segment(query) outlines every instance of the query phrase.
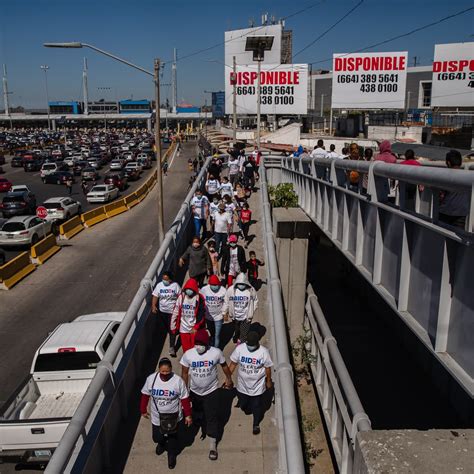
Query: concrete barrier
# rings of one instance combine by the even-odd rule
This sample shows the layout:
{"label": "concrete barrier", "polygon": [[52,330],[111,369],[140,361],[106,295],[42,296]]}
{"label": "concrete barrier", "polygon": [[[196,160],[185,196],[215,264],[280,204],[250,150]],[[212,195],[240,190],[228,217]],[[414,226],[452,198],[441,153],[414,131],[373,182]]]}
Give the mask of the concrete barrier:
{"label": "concrete barrier", "polygon": [[121,199],[113,202],[104,206],[104,209],[107,216],[109,218],[124,212],[128,211],[128,208],[125,202],[125,199]]}
{"label": "concrete barrier", "polygon": [[60,225],[59,229],[60,233],[60,239],[70,239],[84,229],[84,227],[82,224],[81,217],[82,216],[78,215]]}
{"label": "concrete barrier", "polygon": [[55,235],[50,234],[39,242],[31,247],[31,259],[33,263],[38,264],[42,264],[46,261],[61,249],[57,244]]}
{"label": "concrete barrier", "polygon": [[146,183],[141,186],[135,191],[135,194],[138,200],[138,202],[141,202],[146,196],[148,192],[148,189]]}
{"label": "concrete barrier", "polygon": [[139,200],[138,200],[135,192],[130,194],[124,198],[125,205],[130,209],[139,203]]}
{"label": "concrete barrier", "polygon": [[91,227],[94,225],[107,219],[108,217],[105,212],[104,205],[95,209],[82,214],[81,219],[85,226],[86,227]]}
{"label": "concrete barrier", "polygon": [[29,252],[23,252],[13,259],[0,267],[0,288],[8,290],[22,279],[35,270],[35,265],[31,263]]}

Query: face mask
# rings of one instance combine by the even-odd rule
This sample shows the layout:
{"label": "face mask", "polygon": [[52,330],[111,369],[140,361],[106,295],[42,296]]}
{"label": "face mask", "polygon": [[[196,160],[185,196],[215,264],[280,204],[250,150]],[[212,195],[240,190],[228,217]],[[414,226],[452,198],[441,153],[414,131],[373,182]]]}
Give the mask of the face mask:
{"label": "face mask", "polygon": [[166,381],[170,380],[173,375],[172,371],[171,373],[167,374],[161,374],[160,372],[160,378],[162,381]]}
{"label": "face mask", "polygon": [[200,201],[202,199],[202,195],[198,195],[196,196]]}
{"label": "face mask", "polygon": [[212,201],[214,202],[213,203],[217,205],[218,204],[218,200],[216,199]]}
{"label": "face mask", "polygon": [[220,288],[220,285],[210,285],[211,290],[214,292],[218,292]]}
{"label": "face mask", "polygon": [[258,349],[259,345],[252,346],[247,344],[246,344],[247,346],[247,350],[248,348],[249,352],[253,352]]}
{"label": "face mask", "polygon": [[239,289],[241,291],[245,291],[247,287],[247,285],[240,283],[241,284],[236,284],[237,289]]}
{"label": "face mask", "polygon": [[234,248],[238,245],[235,243],[230,243],[230,245],[233,249]]}
{"label": "face mask", "polygon": [[165,286],[169,286],[171,282],[168,280],[162,280],[162,281],[164,285]]}
{"label": "face mask", "polygon": [[194,243],[193,242],[192,247],[197,249],[198,248],[200,247],[200,244],[196,243]]}
{"label": "face mask", "polygon": [[195,345],[196,351],[201,355],[205,353],[207,348],[205,347],[207,346],[199,345]]}
{"label": "face mask", "polygon": [[215,252],[215,248],[214,247],[210,247],[209,250],[211,253]]}
{"label": "face mask", "polygon": [[187,289],[186,288],[185,293],[188,297],[193,297],[194,295],[194,291],[191,289]]}

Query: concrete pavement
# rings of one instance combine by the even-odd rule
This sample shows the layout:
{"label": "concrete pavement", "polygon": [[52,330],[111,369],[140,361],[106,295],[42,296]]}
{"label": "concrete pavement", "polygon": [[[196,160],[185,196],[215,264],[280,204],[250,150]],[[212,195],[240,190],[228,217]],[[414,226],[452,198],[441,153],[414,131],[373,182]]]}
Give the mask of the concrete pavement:
{"label": "concrete pavement", "polygon": [[[271,404],[261,425],[261,434],[256,436],[252,435],[252,418],[233,406],[236,402],[235,392],[221,391],[221,423],[225,423],[222,440],[218,445],[219,458],[216,462],[208,460],[209,444],[208,439],[200,440],[200,433],[191,427],[185,430],[186,446],[178,457],[175,473],[189,473],[198,469],[209,474],[226,473],[274,473],[278,466],[278,434],[276,426],[274,405]],[[155,453],[155,446],[151,438],[151,422],[141,417],[126,464],[123,470],[126,474],[134,474],[138,472],[162,472],[168,470],[166,453],[158,457]],[[253,219],[258,221],[250,227],[250,235],[254,235],[254,240],[247,251],[256,250],[257,258],[264,259],[263,242],[260,237],[263,231],[261,224],[261,214],[258,193],[251,196],[250,205],[253,212]],[[266,328],[266,333],[261,342],[271,350],[270,341],[270,323],[266,305],[267,289],[265,282],[258,293],[259,305],[254,321]],[[231,322],[223,326],[223,339],[227,341],[231,336],[232,331]],[[179,362],[182,353],[180,349],[177,359],[173,359],[173,368],[176,373],[181,374]],[[230,340],[224,350],[227,361],[235,346]],[[260,275],[261,281],[266,282],[266,268],[261,266]],[[234,374],[234,384],[236,380],[236,374]]]}

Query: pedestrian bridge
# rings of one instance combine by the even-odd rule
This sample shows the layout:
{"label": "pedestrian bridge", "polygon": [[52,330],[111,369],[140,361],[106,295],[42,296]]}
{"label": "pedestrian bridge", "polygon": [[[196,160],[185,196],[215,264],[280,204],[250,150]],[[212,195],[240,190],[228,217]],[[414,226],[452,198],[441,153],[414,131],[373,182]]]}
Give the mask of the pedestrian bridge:
{"label": "pedestrian bridge", "polygon": [[[275,472],[302,473],[307,471],[301,439],[301,425],[296,404],[292,363],[288,337],[288,322],[283,299],[267,185],[285,182],[293,183],[302,209],[395,311],[446,369],[453,380],[446,378],[446,388],[455,396],[461,389],[472,401],[474,364],[474,296],[469,278],[474,259],[472,247],[473,210],[471,195],[474,179],[469,172],[338,160],[285,158],[277,156],[266,156],[261,173],[260,192],[254,195],[253,206],[259,217],[257,240],[264,253],[266,265],[266,282],[265,297],[259,296],[263,307],[262,318],[267,328],[267,338],[274,363],[275,399],[262,431],[264,441],[254,442],[249,431],[242,430],[243,418],[231,417],[225,429],[230,441],[220,453],[220,472]],[[163,270],[172,268],[188,244],[192,234],[190,200],[197,186],[202,186],[205,175],[204,167],[189,193],[145,276],[107,353],[46,470],[51,473],[76,472],[117,472],[116,461],[123,449],[135,456],[148,456],[147,462],[141,464],[130,458],[120,470],[131,472],[151,470],[158,462],[153,447],[140,448],[137,443],[151,437],[149,432],[141,436],[128,429],[137,425],[139,392],[144,379],[154,368],[157,360],[156,343],[152,338],[154,322],[150,313],[152,288]],[[341,473],[363,472],[358,436],[371,432],[371,425],[313,291],[310,287],[307,294],[304,326],[311,336],[306,348],[315,357],[310,364],[336,463]],[[437,214],[437,194],[440,189],[467,192],[471,203],[465,231],[440,225]],[[213,473],[204,448],[197,454],[196,441],[189,450],[189,461],[181,465],[188,470],[198,465]],[[346,177],[349,170],[368,175],[367,190],[349,188]],[[387,179],[399,181],[398,195],[393,204],[387,197]],[[406,184],[418,184],[414,202],[408,202],[404,191]],[[178,459],[178,468],[187,455],[185,450]]]}

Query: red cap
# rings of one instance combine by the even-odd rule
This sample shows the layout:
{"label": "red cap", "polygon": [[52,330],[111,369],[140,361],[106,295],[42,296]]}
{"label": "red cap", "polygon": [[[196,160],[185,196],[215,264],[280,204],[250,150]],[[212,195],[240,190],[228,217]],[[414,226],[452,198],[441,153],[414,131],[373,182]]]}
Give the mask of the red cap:
{"label": "red cap", "polygon": [[219,278],[215,275],[211,275],[209,278],[209,282],[208,280],[209,285],[220,285],[221,283]]}
{"label": "red cap", "polygon": [[200,329],[195,333],[194,342],[195,344],[209,346],[210,341],[209,334],[206,329]]}
{"label": "red cap", "polygon": [[237,243],[238,240],[236,235],[234,234],[232,235],[228,238],[228,242],[231,243]]}

